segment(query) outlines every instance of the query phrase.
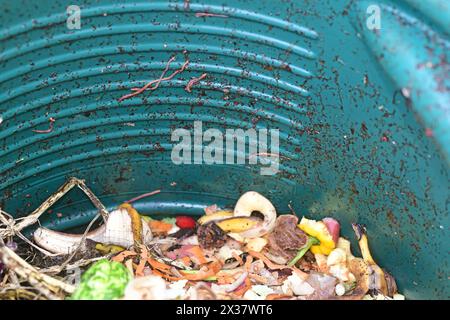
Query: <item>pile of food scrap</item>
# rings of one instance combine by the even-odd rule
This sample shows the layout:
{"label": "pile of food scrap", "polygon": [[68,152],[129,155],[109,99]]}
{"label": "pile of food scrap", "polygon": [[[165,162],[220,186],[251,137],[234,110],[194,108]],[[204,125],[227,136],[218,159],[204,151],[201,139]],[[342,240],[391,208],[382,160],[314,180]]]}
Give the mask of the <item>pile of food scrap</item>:
{"label": "pile of food scrap", "polygon": [[[362,225],[352,224],[359,243],[362,259],[352,254],[349,241],[340,236],[340,224],[333,218],[328,217],[318,221],[290,214],[277,215],[276,209],[269,200],[257,192],[249,191],[242,195],[232,210],[220,209],[215,205],[205,208],[205,214],[196,220],[189,216],[178,216],[159,220],[140,215],[130,203],[124,203],[107,215],[104,223],[93,231],[88,230],[82,235],[67,234],[39,227],[33,232],[34,247],[29,246],[36,254],[27,262],[19,257],[19,250],[1,240],[0,252],[3,263],[1,288],[21,284],[22,295],[10,293],[10,298],[91,299],[136,299],[140,300],[163,299],[231,299],[270,300],[280,299],[297,300],[332,299],[349,300],[372,299],[405,299],[397,290],[395,280],[391,275],[376,264],[369,251],[366,229]],[[84,269],[80,282],[72,284],[66,282],[68,267]],[[43,261],[53,260],[54,266],[42,266]],[[44,252],[50,256],[38,258],[36,252]],[[25,290],[28,285],[32,290]]]}

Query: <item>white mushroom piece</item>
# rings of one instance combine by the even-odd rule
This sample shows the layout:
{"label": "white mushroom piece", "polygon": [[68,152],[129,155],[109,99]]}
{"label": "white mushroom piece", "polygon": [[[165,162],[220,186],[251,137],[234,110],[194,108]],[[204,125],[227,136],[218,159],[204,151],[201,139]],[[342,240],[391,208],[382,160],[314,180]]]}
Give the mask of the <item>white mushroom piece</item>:
{"label": "white mushroom piece", "polygon": [[[127,248],[135,244],[136,242],[145,244],[151,241],[153,237],[151,230],[148,225],[131,205],[127,204],[123,204],[117,209],[111,212],[108,217],[106,223],[95,230],[87,233],[86,238],[103,244],[111,245],[115,245]],[[55,231],[46,228],[40,227],[33,233],[34,241],[41,247],[53,253],[60,254],[69,254],[76,250],[84,237],[80,234],[72,234]],[[82,245],[80,249],[82,251],[86,250],[86,246]]]}
{"label": "white mushroom piece", "polygon": [[250,229],[239,233],[239,236],[246,238],[255,238],[260,237],[272,231],[275,226],[276,218],[277,215],[276,210],[272,203],[266,198],[259,193],[254,191],[250,191],[245,193],[240,197],[235,206],[234,211],[234,217],[250,217],[253,212],[260,212],[264,217],[263,222],[256,225]]}

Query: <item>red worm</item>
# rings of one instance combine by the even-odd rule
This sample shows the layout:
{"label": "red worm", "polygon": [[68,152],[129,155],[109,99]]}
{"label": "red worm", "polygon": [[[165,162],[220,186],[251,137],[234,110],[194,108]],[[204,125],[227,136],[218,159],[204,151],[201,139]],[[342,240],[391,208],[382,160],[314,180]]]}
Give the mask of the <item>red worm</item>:
{"label": "red worm", "polygon": [[228,16],[227,15],[217,14],[210,13],[204,12],[199,12],[194,15],[197,17],[219,17],[228,18]]}
{"label": "red worm", "polygon": [[[184,71],[189,63],[189,60],[186,60],[180,69],[174,71],[170,76],[166,77],[164,77],[169,68],[171,62],[175,61],[175,57],[172,57],[167,63],[167,64],[159,79],[151,81],[141,88],[134,90],[132,90],[137,88],[134,88],[131,90],[135,92],[125,95],[118,99],[119,102],[137,95],[140,94],[146,90],[156,90],[161,82],[170,80],[176,75]],[[154,84],[156,85],[152,87],[153,83]]]}
{"label": "red worm", "polygon": [[175,60],[175,56],[172,56],[167,63],[165,68],[162,73],[159,79],[151,81],[141,88],[135,92],[123,96],[118,99],[119,102],[137,95],[143,92],[144,91],[153,84],[156,83],[157,83],[156,89],[159,84],[159,82],[161,82],[164,76],[168,70],[170,66],[171,62],[172,62]]}
{"label": "red worm", "polygon": [[49,128],[45,130],[31,130],[36,133],[40,133],[44,134],[45,133],[49,133],[53,131],[54,122],[57,121],[54,118],[50,117],[49,120]]}
{"label": "red worm", "polygon": [[161,192],[161,190],[157,190],[147,193],[141,195],[131,199],[125,202],[126,203],[131,203],[139,200],[143,198],[151,196],[157,194]]}
{"label": "red worm", "polygon": [[185,89],[187,92],[191,92],[191,90],[192,86],[196,84],[206,77],[208,75],[205,73],[203,73],[200,77],[196,78],[195,77],[190,80],[186,86]]}
{"label": "red worm", "polygon": [[[189,63],[189,60],[186,60],[184,64],[183,64],[181,68],[173,72],[170,76],[160,79],[151,81],[149,84],[147,84],[145,89],[143,90],[141,90],[145,87],[141,88],[133,88],[130,90],[135,92],[133,93],[140,92],[141,92],[145,90],[151,90],[152,91],[158,88],[160,82],[171,80],[174,76],[183,71],[184,71]],[[156,82],[157,83],[156,86],[152,87],[148,86]]]}

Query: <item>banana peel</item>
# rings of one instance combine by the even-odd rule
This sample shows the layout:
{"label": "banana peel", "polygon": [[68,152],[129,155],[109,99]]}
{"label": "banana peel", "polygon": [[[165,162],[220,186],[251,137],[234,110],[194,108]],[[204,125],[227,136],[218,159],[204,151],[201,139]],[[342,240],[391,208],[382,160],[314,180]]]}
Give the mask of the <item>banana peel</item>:
{"label": "banana peel", "polygon": [[259,223],[259,219],[255,219],[250,217],[233,217],[216,222],[216,223],[223,231],[227,232],[238,233],[246,231],[254,227]]}
{"label": "banana peel", "polygon": [[368,244],[368,238],[366,232],[366,228],[359,224],[353,223],[352,227],[356,235],[361,252],[363,261],[367,265],[365,272],[367,277],[368,285],[368,291],[373,294],[380,293],[387,297],[388,294],[388,288],[384,272],[376,263],[373,258],[370,252]]}
{"label": "banana peel", "polygon": [[225,210],[221,210],[209,215],[205,215],[198,219],[198,223],[202,225],[203,224],[205,224],[211,221],[227,219],[228,218],[233,217],[233,212],[231,211]]}

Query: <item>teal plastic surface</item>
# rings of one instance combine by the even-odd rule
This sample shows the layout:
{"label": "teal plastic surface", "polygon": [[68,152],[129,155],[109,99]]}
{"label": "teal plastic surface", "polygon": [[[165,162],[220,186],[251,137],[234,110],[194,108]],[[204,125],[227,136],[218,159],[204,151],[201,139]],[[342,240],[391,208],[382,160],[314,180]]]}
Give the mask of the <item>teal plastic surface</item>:
{"label": "teal plastic surface", "polygon": [[[289,212],[288,203],[300,215],[315,217],[334,216],[342,223],[344,236],[354,239],[350,223],[357,221],[367,225],[374,258],[395,276],[402,292],[410,299],[449,298],[449,169],[450,159],[449,28],[450,14],[448,1],[364,1],[238,1],[191,1],[187,7],[182,1],[85,1],[77,3],[81,10],[80,29],[68,29],[66,9],[73,1],[9,1],[1,0],[0,8],[0,207],[17,217],[30,213],[71,175],[83,179],[109,209],[144,192],[161,189],[161,194],[138,201],[135,206],[143,214],[201,214],[205,206],[216,203],[220,206],[232,207],[239,195],[248,190],[256,190],[267,196],[281,213]],[[280,172],[273,176],[261,176],[259,165],[174,165],[170,157],[173,146],[170,135],[174,128],[192,128],[193,120],[202,120],[204,128],[280,128]],[[79,190],[73,190],[40,219],[42,224],[58,230],[82,226],[96,214],[92,206]],[[186,70],[154,91],[120,102],[118,98],[139,86],[159,77],[169,58],[177,54],[170,71],[180,68],[187,54],[190,64]],[[369,30],[368,23],[374,13],[369,6],[379,8],[381,28]],[[188,81],[204,73],[208,75],[188,93],[184,89]],[[32,130],[47,130],[50,116],[56,120],[50,133],[37,133]],[[197,17],[204,12],[226,16]]]}

